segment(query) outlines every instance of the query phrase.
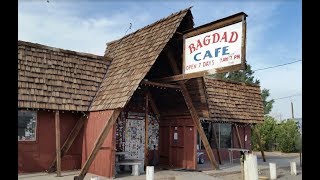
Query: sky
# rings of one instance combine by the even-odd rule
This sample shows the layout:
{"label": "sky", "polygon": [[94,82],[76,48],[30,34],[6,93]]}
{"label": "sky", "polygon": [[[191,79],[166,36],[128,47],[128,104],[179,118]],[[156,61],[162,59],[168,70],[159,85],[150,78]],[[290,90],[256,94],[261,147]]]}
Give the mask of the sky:
{"label": "sky", "polygon": [[291,118],[291,101],[293,105],[294,118],[302,118],[302,0],[266,0],[262,1],[244,0],[240,1],[234,0],[225,1],[221,0],[200,0],[196,1],[184,0],[155,0],[151,1],[143,0],[139,1],[127,0],[118,1],[114,0],[109,1],[95,0],[71,0],[67,1],[57,0],[38,0],[24,1],[18,0],[18,39],[60,48],[100,55],[104,55],[107,42],[115,40],[146,26],[173,13],[192,6],[191,11],[194,19],[195,27],[241,12],[247,13],[247,39],[246,60],[253,70],[270,67],[299,60],[299,62],[284,66],[254,72],[255,78],[260,80],[261,89],[269,89],[270,93],[269,99],[276,99],[270,115],[280,120]]}

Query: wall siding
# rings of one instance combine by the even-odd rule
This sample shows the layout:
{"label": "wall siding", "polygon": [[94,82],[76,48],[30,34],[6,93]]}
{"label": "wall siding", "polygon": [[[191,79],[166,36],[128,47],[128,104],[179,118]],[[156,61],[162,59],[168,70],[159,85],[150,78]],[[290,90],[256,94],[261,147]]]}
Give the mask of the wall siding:
{"label": "wall siding", "polygon": [[[55,157],[56,152],[55,147],[55,119],[54,112],[42,111],[43,110],[37,112],[37,124],[36,141],[32,142],[26,142],[18,141],[18,173],[41,172],[47,170],[51,164]],[[62,170],[66,170],[81,169],[81,158],[82,148],[81,150],[82,142],[83,130],[81,130],[79,134],[73,143],[66,155],[62,158],[61,163]],[[61,146],[63,145],[66,139],[76,123],[80,119],[81,115],[76,113],[66,112],[60,112],[60,130]]]}

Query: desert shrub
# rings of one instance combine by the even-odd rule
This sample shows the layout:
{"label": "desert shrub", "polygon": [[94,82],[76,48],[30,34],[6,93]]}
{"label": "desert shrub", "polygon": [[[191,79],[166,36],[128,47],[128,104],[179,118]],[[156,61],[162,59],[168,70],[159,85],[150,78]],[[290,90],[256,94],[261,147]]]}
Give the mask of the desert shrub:
{"label": "desert shrub", "polygon": [[301,142],[298,141],[302,140],[300,138],[300,134],[297,123],[295,121],[291,120],[287,120],[280,123],[277,128],[277,141],[279,144],[279,150],[282,152],[296,152],[301,148],[299,147]]}
{"label": "desert shrub", "polygon": [[[265,151],[269,151],[278,150],[282,152],[296,152],[300,150],[301,146],[301,137],[298,126],[296,122],[292,120],[288,120],[280,122],[277,121],[277,120],[270,116],[265,116],[264,119],[264,123],[256,125],[261,137],[261,141],[263,148]],[[255,150],[260,150],[256,135],[252,128],[252,149]]]}

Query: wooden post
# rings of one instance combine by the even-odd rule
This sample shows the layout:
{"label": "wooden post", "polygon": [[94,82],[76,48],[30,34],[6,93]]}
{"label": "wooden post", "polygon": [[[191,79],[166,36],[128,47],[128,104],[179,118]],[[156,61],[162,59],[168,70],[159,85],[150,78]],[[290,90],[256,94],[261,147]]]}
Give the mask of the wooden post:
{"label": "wooden post", "polygon": [[160,113],[157,107],[153,97],[152,96],[151,92],[147,89],[148,98],[150,102],[150,104],[152,111],[156,114],[157,118],[158,121],[160,117]]}
{"label": "wooden post", "polygon": [[302,160],[301,155],[301,151],[302,147],[300,146],[299,158],[300,160],[300,166],[301,168],[302,164],[301,158]]}
{"label": "wooden post", "polygon": [[145,155],[144,164],[146,168],[148,165],[148,139],[149,141],[148,134],[148,103],[149,99],[148,97],[148,93],[146,93],[145,98],[146,102],[145,100],[145,148],[144,146]]}
{"label": "wooden post", "polygon": [[240,136],[238,128],[235,124],[234,127],[236,131],[238,142],[238,143],[240,147],[240,148],[244,148],[243,147]]}
{"label": "wooden post", "polygon": [[143,81],[139,84],[146,85],[152,85],[166,88],[170,88],[179,89],[180,87],[178,85],[168,84],[156,82],[148,81]]}
{"label": "wooden post", "polygon": [[[200,120],[196,111],[196,110],[193,105],[192,100],[187,89],[185,84],[181,81],[179,81],[178,84],[180,85],[180,89],[185,101],[191,115],[193,121],[201,138],[202,141],[213,168],[216,169],[220,168],[215,160],[214,155],[206,136],[202,127],[200,123]],[[169,62],[171,66],[174,73],[174,74],[178,74],[180,73],[176,63],[174,59],[174,57],[171,51],[169,50],[167,55],[168,55]]]}
{"label": "wooden post", "polygon": [[[61,148],[60,154],[61,152],[61,159],[64,156],[71,146],[77,136],[82,128],[85,122],[86,118],[85,116],[82,116],[77,122],[72,130],[68,136],[65,142]],[[48,173],[51,173],[56,171],[56,163],[57,157],[55,157],[55,158],[51,164],[51,165],[48,169]]]}
{"label": "wooden post", "polygon": [[260,149],[263,160],[263,162],[267,162],[266,161],[263,148],[261,141],[261,137],[259,132],[256,126],[254,128],[254,133],[255,131],[256,135]]}
{"label": "wooden post", "polygon": [[277,179],[276,167],[276,163],[269,163],[270,173],[270,179],[272,180]]}
{"label": "wooden post", "polygon": [[[244,180],[245,176],[244,178],[244,165],[243,160],[244,156],[245,155],[241,154],[240,162],[241,174],[242,180]],[[241,149],[243,148],[243,147],[240,136],[238,128],[236,124],[233,125],[236,131],[236,132],[238,143]]]}
{"label": "wooden post", "polygon": [[214,123],[210,123],[213,124],[211,126],[212,132],[214,139],[215,146],[217,147],[217,151],[219,163],[221,166],[222,162],[221,164],[221,158],[219,150],[218,141],[217,137],[216,136],[216,132],[214,127]]}
{"label": "wooden post", "polygon": [[59,112],[57,109],[55,112],[55,126],[56,142],[56,161],[57,173],[57,177],[61,177],[61,161],[60,140],[60,123]]}
{"label": "wooden post", "polygon": [[90,166],[95,158],[99,150],[105,139],[109,133],[116,121],[122,109],[116,109],[112,114],[103,128],[94,145],[93,149],[84,165],[81,170],[79,174],[79,175],[74,177],[74,180],[83,180],[88,171]]}

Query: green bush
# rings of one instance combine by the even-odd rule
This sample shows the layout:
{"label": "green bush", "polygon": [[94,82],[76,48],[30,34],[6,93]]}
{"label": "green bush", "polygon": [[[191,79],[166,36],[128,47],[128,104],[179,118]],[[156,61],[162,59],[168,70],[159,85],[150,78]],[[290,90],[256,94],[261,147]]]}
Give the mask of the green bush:
{"label": "green bush", "polygon": [[[272,148],[274,144],[276,141],[276,128],[277,124],[275,119],[273,117],[269,116],[265,116],[264,119],[264,123],[255,125],[260,133],[261,138],[261,142],[264,150],[272,150]],[[258,143],[256,135],[252,129],[252,141],[253,149],[256,150],[260,150],[259,147],[259,143]]]}
{"label": "green bush", "polygon": [[[282,152],[296,152],[300,150],[301,146],[301,136],[299,131],[298,126],[295,121],[291,120],[288,120],[277,123],[278,121],[272,117],[270,116],[265,116],[264,119],[264,123],[256,125],[261,137],[261,142],[264,150],[267,151],[279,150]],[[252,149],[255,150],[260,150],[256,135],[252,129]]]}
{"label": "green bush", "polygon": [[277,129],[277,141],[279,144],[279,150],[282,152],[295,152],[300,149],[296,146],[301,143],[299,143],[300,137],[300,135],[298,127],[295,121],[291,120],[287,120],[280,123]]}

